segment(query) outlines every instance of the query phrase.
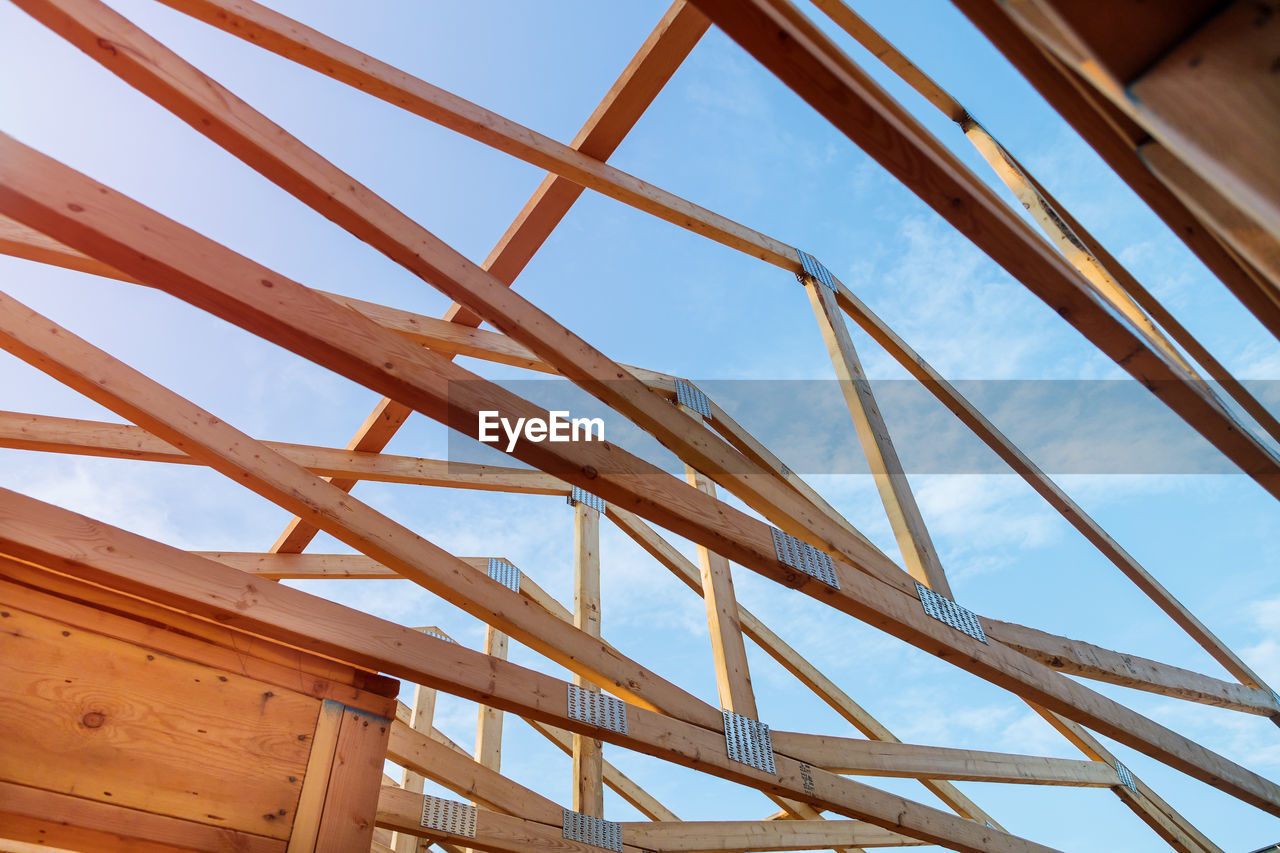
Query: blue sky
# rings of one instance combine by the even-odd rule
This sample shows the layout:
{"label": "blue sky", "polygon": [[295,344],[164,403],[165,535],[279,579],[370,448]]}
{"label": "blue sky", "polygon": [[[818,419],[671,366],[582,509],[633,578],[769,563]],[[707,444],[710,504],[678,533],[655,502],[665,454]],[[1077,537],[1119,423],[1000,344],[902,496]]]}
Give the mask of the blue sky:
{"label": "blue sky", "polygon": [[[949,379],[1120,379],[1120,370],[714,29],[703,41],[611,161],[621,168],[818,256]],[[8,5],[0,13],[0,111],[4,131],[305,284],[436,316],[448,302],[430,287],[307,209]],[[617,360],[700,379],[824,379],[833,375],[803,291],[789,274],[587,192],[517,282],[519,291]],[[1280,379],[1280,348],[946,2],[857,3],[862,14],[969,109],[1241,378]],[[485,257],[543,173],[144,0],[111,4],[477,262]],[[666,7],[661,3],[513,2],[344,4],[279,0],[271,5],[400,67],[558,139],[569,140]],[[0,288],[258,438],[343,446],[378,396],[160,293],[0,257]],[[912,482],[959,601],[983,613],[1219,675],[1218,667],[1014,476],[913,476]],[[1063,476],[1066,489],[1148,568],[1266,677],[1280,685],[1280,508],[1245,476]],[[1079,757],[1014,697],[876,631],[738,569],[739,598],[907,742]],[[289,516],[208,470],[0,451],[0,484],[179,546],[207,550],[266,550]],[[355,495],[460,556],[505,555],[564,603],[572,599],[572,513],[561,499],[364,484]],[[603,524],[604,635],[619,648],[710,702],[717,700],[702,603],[610,525]],[[1106,790],[973,784],[960,787],[1014,832],[1069,851],[1167,849]],[[1269,778],[1280,778],[1280,732],[1266,719],[1091,684]],[[1274,819],[1119,745],[1114,751],[1224,849],[1249,850],[1280,838]],[[758,819],[774,809],[761,794],[610,747],[608,757],[686,819]],[[434,624],[478,648],[482,625],[405,581],[302,583],[310,591],[406,624]],[[762,718],[776,728],[854,735],[852,728],[749,645]],[[0,356],[0,409],[109,420],[119,419],[8,356]],[[568,804],[569,760],[517,720],[508,719],[502,767],[516,780]],[[870,479],[831,475],[810,482],[889,554],[897,552]],[[958,130],[841,36],[843,44],[984,180],[996,180]],[[445,429],[417,416],[391,444],[391,453],[444,456]],[[474,737],[475,705],[441,698],[437,726],[466,746]],[[858,331],[854,334],[869,375],[889,380],[905,374]],[[871,780],[924,802],[937,802],[913,781]],[[517,645],[511,659],[552,673],[559,669]],[[462,361],[488,377],[517,378],[519,370]],[[628,806],[608,794],[606,817],[634,819]],[[323,535],[311,551],[347,550]]]}

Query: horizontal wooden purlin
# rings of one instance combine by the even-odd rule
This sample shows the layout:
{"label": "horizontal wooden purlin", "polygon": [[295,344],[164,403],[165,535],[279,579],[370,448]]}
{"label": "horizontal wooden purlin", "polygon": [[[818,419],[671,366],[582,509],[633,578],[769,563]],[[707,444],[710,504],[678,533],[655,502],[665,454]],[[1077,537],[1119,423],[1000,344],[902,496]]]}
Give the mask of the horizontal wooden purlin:
{"label": "horizontal wooden purlin", "polygon": [[[424,796],[390,786],[384,786],[379,797],[376,819],[377,826],[437,842],[442,841],[489,853],[545,853],[551,849],[560,853],[600,853],[601,848],[566,838],[559,823],[554,826],[481,808],[476,810],[475,835],[456,833],[437,828],[427,828],[422,825]],[[624,843],[622,853],[645,853],[639,848]]]}
{"label": "horizontal wooden purlin", "polygon": [[771,734],[775,749],[835,773],[866,776],[888,776],[1045,785],[1057,785],[1091,787],[1112,787],[1121,783],[1115,769],[1104,764],[1090,761],[877,741],[804,734],[775,730]]}
{"label": "horizontal wooden purlin", "polygon": [[762,851],[805,850],[854,846],[868,848],[918,846],[921,842],[893,831],[858,821],[767,820],[763,821],[718,821],[660,822],[625,822],[621,823],[624,839],[629,843],[655,853],[709,853],[723,851]]}
{"label": "horizontal wooden purlin", "polygon": [[1280,708],[1270,691],[1248,687],[1138,656],[1122,653],[1021,625],[984,618],[982,624],[987,635],[1058,671],[1168,696],[1274,718],[1280,715]]}
{"label": "horizontal wooden purlin", "polygon": [[[540,471],[354,451],[288,443],[264,441],[263,445],[313,473],[324,476],[344,476],[373,481],[530,494],[569,495],[569,485]],[[48,452],[198,465],[206,464],[137,426],[0,411],[0,447]]]}
{"label": "horizontal wooden purlin", "polygon": [[570,718],[566,682],[278,584],[268,584],[236,570],[11,491],[0,489],[0,554],[82,578],[296,646],[510,711],[747,785],[962,851],[1042,851],[1048,848],[834,775],[775,753],[775,775],[727,759],[724,735],[635,705],[627,705],[628,733],[624,735]]}
{"label": "horizontal wooden purlin", "polygon": [[[794,249],[662,191],[425,83],[261,6],[242,0],[232,8],[222,0],[165,0],[169,5],[364,91],[660,217],[794,272],[801,271]],[[1140,335],[1108,312],[1073,270],[989,189],[902,110],[865,78],[862,83],[876,103],[872,110],[896,108],[895,121],[918,133],[911,141],[926,139],[927,158],[938,158],[946,164],[929,190],[948,194],[944,199],[923,195],[949,221],[1026,284],[1138,380],[1161,382],[1155,393],[1273,495],[1280,497],[1280,462],[1246,431],[1237,429],[1230,414],[1204,387],[1189,383],[1184,373],[1167,363]],[[914,169],[868,144],[868,154],[883,155],[881,163],[919,192]],[[464,303],[515,338],[519,336],[464,294],[457,294]],[[725,0],[725,14],[732,14],[737,0]],[[706,14],[711,0],[694,3]],[[214,138],[210,128],[192,125]],[[100,51],[80,43],[92,56]],[[868,139],[862,134],[854,139],[864,145]],[[902,153],[903,145],[893,145],[894,154]]]}
{"label": "horizontal wooden purlin", "polygon": [[[299,579],[403,579],[403,575],[372,558],[361,554],[288,554],[273,552],[237,552],[193,551],[196,555],[214,560],[250,574],[274,580]],[[521,571],[519,595],[562,621],[572,623],[572,616],[564,606]],[[487,574],[490,557],[454,557],[457,561],[482,574]]]}
{"label": "horizontal wooden purlin", "polygon": [[[454,356],[468,356],[497,363],[503,363],[545,373],[560,374],[555,367],[542,360],[531,350],[504,334],[461,326],[454,322],[418,314],[333,293],[316,291],[363,314],[382,326],[439,353]],[[656,391],[674,398],[677,377],[633,365],[619,364],[629,373]]]}
{"label": "horizontal wooden purlin", "polygon": [[[182,298],[456,428],[475,434],[477,411],[495,408],[516,417],[540,414],[531,404],[408,342],[357,314],[168,220],[8,138],[0,137],[0,210],[148,280]],[[522,461],[587,488],[772,579],[802,591],[997,684],[1081,722],[1263,808],[1280,811],[1280,788],[1152,721],[1001,646],[982,644],[927,616],[899,568],[861,547],[821,518],[808,518],[809,524],[830,532],[853,563],[884,577],[882,581],[836,560],[839,590],[779,564],[769,527],[605,443],[523,443],[512,452]],[[691,420],[633,378],[648,411],[678,418],[670,443],[708,461],[704,427],[690,439]],[[18,312],[7,336],[32,337],[41,347],[56,324]],[[666,706],[702,720],[711,709],[669,686],[646,688],[667,694]],[[195,418],[201,430],[226,431],[220,440],[247,454],[253,440],[205,415]],[[284,461],[264,448],[253,452],[252,466],[260,467],[269,456],[274,475]],[[533,648],[557,654],[542,635],[526,633],[517,639]],[[626,678],[616,681],[616,692],[650,703]],[[98,380],[74,379],[85,394],[108,394]],[[383,547],[366,541],[360,549],[384,561]],[[83,357],[95,365],[110,358],[91,348]],[[53,332],[58,347],[69,346],[74,334]],[[316,481],[306,487],[312,500],[325,492]],[[318,521],[322,513],[309,503],[302,510]],[[338,518],[349,520],[352,501],[339,512]],[[171,395],[155,386],[150,393],[166,398]],[[648,685],[667,683],[646,675]],[[587,668],[575,658],[568,668]],[[292,493],[275,497],[295,503]],[[194,424],[180,419],[181,430]]]}

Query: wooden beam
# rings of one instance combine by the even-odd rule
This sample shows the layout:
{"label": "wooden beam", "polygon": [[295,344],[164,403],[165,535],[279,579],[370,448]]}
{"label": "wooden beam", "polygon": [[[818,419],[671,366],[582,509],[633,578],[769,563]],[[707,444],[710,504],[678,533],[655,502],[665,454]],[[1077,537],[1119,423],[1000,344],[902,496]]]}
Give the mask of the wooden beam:
{"label": "wooden beam", "polygon": [[[261,442],[282,456],[318,475],[351,477],[373,481],[530,494],[568,495],[569,485],[540,471],[356,451],[280,442]],[[31,414],[0,411],[0,447],[48,452],[197,465],[205,464],[138,426]]]}
{"label": "wooden beam", "polygon": [[41,263],[106,277],[132,283],[137,282],[108,265],[89,257],[66,246],[27,226],[6,217],[0,216],[0,253]]}
{"label": "wooden beam", "polygon": [[80,850],[93,850],[105,853],[180,853],[194,849],[242,851],[246,853],[279,853],[286,850],[285,841],[96,801],[78,796],[19,785],[0,780],[0,846],[8,853],[73,853]]}
{"label": "wooden beam", "polygon": [[[647,421],[646,426],[650,431],[655,433],[661,439],[666,439],[672,437],[670,434],[662,434],[666,431],[663,428],[668,426],[665,419],[659,413],[649,406],[641,406],[644,410],[644,414],[648,416],[645,420]],[[599,395],[608,402],[612,402],[615,405],[622,405],[624,412],[634,404],[643,401],[643,397],[638,399],[634,396],[620,393],[611,400],[607,398],[610,396],[604,393]],[[198,73],[188,67],[182,65],[180,60],[175,57],[170,56],[171,64],[176,63],[175,73],[186,73],[184,74]],[[515,329],[529,329],[543,325],[538,323],[522,322],[524,323],[518,323],[511,328]],[[596,374],[594,370],[586,369],[584,373],[576,375],[577,381],[587,382],[589,377]],[[441,270],[433,269],[434,276],[430,276],[434,282],[443,279],[448,281],[448,276]],[[129,35],[139,38],[143,38],[140,34],[129,30],[127,24],[121,24],[122,18],[121,21],[115,21],[115,25],[124,26]],[[504,299],[503,294],[505,293],[507,297],[511,297],[506,301],[510,301],[510,298],[517,298],[502,288],[502,292],[497,294],[499,303]],[[148,48],[154,52],[159,52],[163,57],[164,53],[163,48],[158,45],[150,44]],[[319,168],[321,172],[327,171],[324,168],[327,164],[320,165],[312,161],[309,166]],[[1132,357],[1127,356],[1129,367],[1135,364],[1140,360]],[[587,366],[583,364],[574,364],[575,371],[584,369]],[[81,45],[92,54],[97,48],[86,45]],[[594,386],[588,385],[588,387],[593,387],[598,394],[602,390],[613,390],[611,389],[601,389],[598,385]],[[206,85],[201,87],[201,91],[207,90],[208,85],[217,85],[205,80]],[[717,470],[717,466],[713,465],[708,465],[708,470],[713,472]],[[222,98],[234,98],[228,93],[222,92]],[[394,211],[388,211],[384,209],[382,213],[395,216]],[[552,327],[556,325],[547,317],[547,324]],[[429,236],[420,231],[419,235],[419,239]],[[456,260],[466,266],[465,259],[457,258]],[[737,482],[740,486],[743,485],[743,478],[738,478]],[[171,94],[182,94],[177,90],[169,90]],[[418,260],[421,260],[420,255],[414,254],[413,257]],[[462,293],[468,289],[463,287],[457,292]],[[551,359],[554,363],[558,363],[560,359]],[[104,57],[99,57],[109,62],[113,61]],[[771,505],[774,510],[780,509],[775,505]],[[755,495],[748,495],[748,502],[751,503],[750,497]],[[821,527],[821,519],[819,519],[818,527]],[[202,110],[204,108],[198,107],[194,107],[198,110]],[[560,365],[563,373],[564,371],[564,365]],[[764,499],[759,496],[755,496],[759,500]],[[526,342],[532,346],[531,340]],[[810,518],[810,524],[815,523]],[[535,352],[539,348],[534,346]],[[545,357],[548,353],[541,353]],[[502,321],[499,321],[499,325],[502,326]],[[218,111],[215,106],[214,113]],[[151,83],[156,82],[152,78]],[[633,413],[632,418],[637,417]],[[253,115],[251,111],[247,114]],[[527,304],[523,307],[529,308]],[[475,291],[471,291],[473,296]],[[197,96],[196,101],[200,100]],[[787,523],[784,519],[783,524]],[[441,249],[446,247],[437,247]],[[249,110],[246,106],[244,109]],[[616,370],[616,366],[612,369]],[[621,391],[625,389],[617,389]],[[1280,478],[1276,478],[1279,482]],[[969,175],[970,179],[973,176]],[[564,354],[561,350],[562,356]],[[129,73],[128,71],[123,73]],[[265,121],[263,118],[261,121]],[[396,254],[393,252],[393,256]],[[510,328],[508,331],[511,332]],[[329,196],[324,197],[329,198]]]}
{"label": "wooden beam", "polygon": [[[1270,434],[1280,441],[1280,423],[1185,327],[1110,254],[1014,157],[951,96],[898,51],[841,0],[818,0],[815,5],[950,119],[958,123],[966,135],[1072,265],[1076,267],[1104,298],[1121,310],[1175,361],[1183,359],[1179,353],[1162,341],[1161,326]],[[1280,282],[1280,253],[1273,253],[1273,279]],[[1258,257],[1245,253],[1258,267]],[[1250,245],[1259,243],[1255,235]]]}
{"label": "wooden beam", "polygon": [[555,375],[557,371],[525,346],[500,333],[468,327],[457,322],[430,317],[326,291],[326,296],[365,315],[380,325],[439,353],[454,356],[467,356]]}
{"label": "wooden beam", "polygon": [[[1218,4],[1202,2],[1181,26],[1162,34],[1154,48],[1141,53],[1140,59],[1116,61],[1116,27],[1099,28],[1078,4],[1064,4],[1055,0],[1009,4],[1007,11],[1062,61],[1070,64],[1114,104],[1142,126],[1274,236],[1280,236],[1280,172],[1272,155],[1280,141],[1280,127],[1273,121],[1258,121],[1257,116],[1273,115],[1280,104],[1280,87],[1271,79],[1274,48],[1280,28],[1273,15],[1259,15],[1255,3],[1236,2],[1217,9]],[[1166,11],[1137,6],[1134,31],[1150,35],[1158,31],[1154,25],[1169,19]],[[1129,54],[1133,48],[1132,40],[1123,40],[1118,53]]]}
{"label": "wooden beam", "polygon": [[[678,821],[678,817],[611,764],[603,761],[603,781],[622,798],[651,820]],[[522,717],[528,724],[568,755],[572,755],[572,733],[553,725]],[[470,758],[469,754],[437,729],[431,728],[423,733],[436,742],[441,744],[460,756]],[[397,709],[397,720],[404,725],[411,725],[414,718],[412,710],[402,704]],[[448,636],[438,628],[433,627],[420,629],[438,636]],[[522,594],[529,582],[522,578],[521,587]],[[572,615],[565,611],[563,618],[567,621],[572,621]],[[465,797],[468,793],[460,791]]]}
{"label": "wooden beam", "polygon": [[1048,849],[812,767],[803,780],[800,762],[775,752],[775,775],[727,759],[723,734],[628,704],[628,734],[591,727],[567,716],[567,683],[278,584],[264,584],[235,570],[4,489],[0,491],[0,554],[68,573],[156,601],[359,665],[491,704],[574,731],[596,733],[604,740],[758,788],[792,796],[822,808],[964,851],[1019,851]]}
{"label": "wooden beam", "polygon": [[[495,772],[500,771],[501,765],[503,727],[503,710],[482,703],[478,706],[475,745],[475,759],[480,766]],[[500,660],[507,660],[508,636],[489,624],[486,628],[483,653]]]}
{"label": "wooden beam", "polygon": [[1150,136],[1057,58],[1043,48],[1014,23],[1003,8],[986,0],[954,0],[955,4],[1084,139],[1160,218],[1270,332],[1280,336],[1280,279],[1270,279],[1222,244],[1212,228],[1207,226],[1165,184],[1149,170],[1137,154],[1137,148]]}
{"label": "wooden beam", "polygon": [[1075,675],[1196,702],[1274,718],[1280,715],[1280,705],[1270,691],[1248,687],[1138,656],[1122,653],[1021,625],[990,619],[983,619],[983,627],[987,635],[1052,668]]}
{"label": "wooden beam", "polygon": [[345,707],[340,725],[315,847],[316,853],[348,853],[369,848],[373,836],[375,816],[390,725],[390,720]]}
{"label": "wooden beam", "polygon": [[804,285],[858,436],[909,574],[935,592],[948,598],[954,597],[902,465],[859,359],[833,290],[806,275]]}
{"label": "wooden beam", "polygon": [[624,822],[622,826],[625,839],[639,847],[661,853],[708,853],[712,851],[759,851],[820,849],[833,846],[884,847],[919,846],[919,841],[889,830],[856,821],[788,821],[699,821],[675,823],[644,823]]}
{"label": "wooden beam", "polygon": [[[589,636],[599,638],[601,634],[601,620],[599,511],[583,502],[573,502],[574,557],[574,603],[573,624]],[[589,735],[576,733],[572,740],[573,810],[595,817],[603,817],[603,754],[601,741]],[[598,688],[585,679],[575,678],[577,686],[590,692],[599,692]]]}
{"label": "wooden beam", "polygon": [[776,729],[772,734],[776,749],[835,773],[865,776],[886,776],[1045,785],[1058,785],[1092,787],[1112,787],[1121,783],[1114,768],[1097,762],[898,743],[893,743],[828,736],[801,735]]}
{"label": "wooden beam", "polygon": [[[752,39],[751,48],[773,50],[782,31],[789,57],[800,60],[788,82],[801,86],[828,118],[976,243],[1195,428],[1266,489],[1280,497],[1280,462],[1255,437],[1234,427],[1230,413],[1106,309],[1073,270],[989,189],[788,4],[766,9],[761,4],[774,0],[754,0],[755,14],[735,15],[723,22],[729,35]],[[219,0],[169,0],[173,6],[299,62],[566,177],[735,248],[798,273],[799,263],[790,247],[702,209],[424,83],[259,6],[242,1],[232,10]],[[239,126],[204,124],[204,119],[224,111],[202,101],[197,91],[176,89],[154,75],[153,62],[140,69],[126,52],[106,53],[97,43],[108,36],[138,38],[142,33],[98,20],[92,30],[63,33],[82,49],[162,103],[249,164],[261,163],[263,173],[304,200],[329,208],[347,208],[344,198],[317,191],[301,168],[281,174],[274,154],[269,166]],[[564,371],[535,340],[539,328],[507,324],[508,311],[482,305],[474,291],[450,289],[437,268],[422,276]],[[731,0],[696,0],[702,12],[729,15],[737,5]],[[383,250],[422,275],[421,267],[399,249]],[[73,3],[77,0],[22,0],[33,15],[43,3]],[[382,249],[364,224],[345,227]],[[239,101],[218,86],[220,103]],[[857,93],[823,101],[824,93]],[[137,48],[153,55],[159,44]],[[237,123],[254,114],[245,106]],[[273,126],[271,138],[279,141],[282,130]],[[211,80],[199,88],[207,99]],[[356,186],[345,174],[338,183]],[[330,211],[336,222],[349,218]],[[847,62],[828,66],[834,56]]]}
{"label": "wooden beam", "polygon": [[[815,5],[949,118],[958,123],[965,134],[1064,255],[1099,292],[1141,328],[1176,361],[1182,356],[1162,342],[1160,330],[1149,321],[1148,314],[1275,438],[1280,439],[1280,426],[1266,408],[1249,393],[1216,358],[1147,291],[1013,156],[952,97],[900,53],[841,0],[819,0]],[[1242,251],[1257,267],[1269,269],[1272,281],[1280,281],[1280,257],[1275,250],[1275,241],[1265,237],[1257,227],[1239,226],[1233,230],[1241,236],[1250,235],[1243,243],[1251,248],[1264,248],[1260,254]],[[1185,195],[1172,185],[1168,176],[1156,170],[1163,180],[1193,209]],[[1197,215],[1205,218],[1204,210],[1196,209]],[[1238,212],[1227,216],[1239,220]],[[1240,251],[1242,246],[1233,242],[1233,247]]]}
{"label": "wooden beam", "polygon": [[1167,148],[1155,141],[1147,141],[1138,146],[1137,154],[1147,166],[1189,210],[1211,227],[1230,248],[1243,257],[1268,279],[1260,285],[1280,301],[1280,238],[1260,226],[1230,199],[1179,159]]}
{"label": "wooden beam", "polygon": [[[767,483],[740,474],[733,482],[750,495],[785,504],[804,519],[778,518],[840,556],[833,564],[839,589],[779,564],[769,527],[603,442],[565,444],[524,442],[513,451],[521,460],[575,483],[687,536],[766,576],[805,592],[1033,701],[1037,701],[1261,807],[1280,809],[1280,788],[1134,712],[1044,668],[1027,670],[1023,656],[998,646],[983,644],[927,616],[903,574],[879,555],[868,553],[828,520],[794,504],[800,498],[768,476]],[[474,435],[478,410],[498,408],[512,415],[533,415],[536,407],[407,342],[303,287],[230,252],[97,185],[12,140],[0,139],[0,207],[65,239],[66,216],[74,216],[76,247],[138,272],[183,298],[311,357],[336,371]],[[701,470],[722,471],[718,447],[689,442],[689,419],[615,365],[613,376],[624,377],[601,392],[624,411],[643,415],[647,426]],[[701,720],[715,710],[647,676],[649,695],[664,692],[667,707]],[[608,371],[607,360],[579,340],[572,352],[587,359],[579,379],[594,388],[585,378]],[[34,335],[37,350],[50,342],[29,327],[30,315],[19,311],[10,336]],[[223,424],[199,422],[199,429],[228,430],[215,446],[253,441]],[[504,626],[505,631],[533,648],[547,648],[547,640],[536,634],[521,636]],[[383,561],[383,544],[364,543],[361,549]],[[633,696],[632,679],[615,681],[619,695]],[[74,211],[65,206],[68,195],[93,202]],[[96,379],[81,384],[87,393],[106,394]],[[92,348],[84,356],[95,365],[107,357]],[[56,185],[61,201],[40,200]],[[576,671],[590,668],[575,657],[567,666]],[[264,448],[256,452],[253,467],[261,467]],[[544,626],[541,631],[562,634],[561,627]],[[598,653],[611,662],[619,661],[602,648]],[[129,222],[128,237],[114,232]],[[40,318],[45,334],[55,324]],[[75,337],[63,332],[58,347]],[[276,498],[295,503],[291,493]],[[336,517],[349,521],[349,508]]]}
{"label": "wooden beam", "polygon": [[[433,688],[415,683],[413,691],[412,704],[408,727],[414,733],[426,735],[434,729],[434,715],[437,691]],[[425,853],[425,845],[419,838],[403,833],[396,833],[392,843],[395,853]],[[423,793],[425,777],[422,773],[405,766],[402,772],[402,788],[413,793]],[[396,739],[396,725],[402,725],[397,722],[393,724],[388,746],[389,753],[392,740]]]}
{"label": "wooden beam", "polygon": [[[753,719],[758,719],[759,715],[752,687],[749,668],[738,615],[738,606],[728,559],[698,544],[701,590],[704,599],[720,703],[723,708]],[[685,465],[686,481],[705,494],[716,498],[715,484],[691,466]],[[699,423],[703,416],[682,404],[679,409]]]}
{"label": "wooden beam", "polygon": [[[1069,234],[1082,244],[1087,257],[1093,257],[1107,274],[1166,330],[1174,341],[1184,348],[1227,393],[1273,438],[1280,441],[1280,421],[1187,329],[1173,315],[1157,298],[1086,229],[1009,153],[1004,152],[1014,166],[1025,175],[1031,188],[1050,210],[1059,218]],[[1275,240],[1270,240],[1273,279],[1280,282],[1280,250],[1275,249]],[[1245,252],[1256,268],[1263,269],[1263,256]],[[1253,240],[1249,246],[1260,248],[1263,241]]]}

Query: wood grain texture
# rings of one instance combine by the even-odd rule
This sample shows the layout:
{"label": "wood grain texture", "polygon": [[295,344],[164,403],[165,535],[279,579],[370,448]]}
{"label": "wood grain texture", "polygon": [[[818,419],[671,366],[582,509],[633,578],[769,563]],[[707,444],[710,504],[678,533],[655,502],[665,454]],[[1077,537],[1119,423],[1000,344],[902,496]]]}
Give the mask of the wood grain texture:
{"label": "wood grain texture", "polygon": [[[119,805],[0,781],[0,833],[6,840],[0,842],[0,849],[25,851],[93,851],[97,853],[174,853],[178,851],[207,851],[211,853],[283,853],[286,845],[281,840],[129,808]],[[9,839],[27,843],[13,845]]]}
{"label": "wood grain texture", "polygon": [[[123,596],[98,589],[85,596],[85,585],[0,556],[0,594],[10,605],[101,635],[223,671],[241,675],[314,698],[340,701],[378,713],[390,713],[395,697],[369,692],[353,685],[362,680],[352,668],[246,635],[237,636],[181,614],[155,607],[138,607]],[[58,595],[83,595],[78,601]],[[225,640],[225,644],[212,643],[208,639]],[[377,684],[378,690],[385,690],[386,684]]]}
{"label": "wood grain texture", "polygon": [[955,4],[1120,177],[1166,224],[1172,233],[1185,244],[1271,333],[1280,336],[1280,281],[1266,276],[1223,244],[1211,226],[1202,221],[1164,183],[1145,166],[1135,150],[1149,135],[1055,56],[1042,48],[1010,18],[1000,4],[984,0],[954,0]]}
{"label": "wood grain texture", "polygon": [[391,724],[391,720],[349,708],[343,708],[315,849],[316,853],[345,853],[369,848],[374,832],[379,792],[382,782],[382,771]]}
{"label": "wood grain texture", "polygon": [[334,755],[345,708],[338,702],[327,700],[322,704],[311,739],[311,746],[293,828],[289,841],[288,853],[313,853],[318,839],[325,801],[334,761]]}
{"label": "wood grain texture", "polygon": [[0,778],[7,781],[279,839],[288,838],[320,702],[258,681],[206,667],[5,606],[0,611],[0,684],[5,685],[1,709],[6,734],[0,757]]}

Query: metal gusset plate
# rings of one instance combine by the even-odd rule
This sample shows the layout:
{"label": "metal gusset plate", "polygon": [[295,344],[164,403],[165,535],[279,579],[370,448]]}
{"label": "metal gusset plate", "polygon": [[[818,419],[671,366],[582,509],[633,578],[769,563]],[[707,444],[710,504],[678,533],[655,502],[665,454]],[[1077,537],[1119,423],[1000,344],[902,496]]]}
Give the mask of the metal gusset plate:
{"label": "metal gusset plate", "polygon": [[1117,760],[1115,766],[1121,785],[1129,789],[1136,794],[1138,790],[1135,779],[1132,773],[1124,764]]}
{"label": "metal gusset plate", "polygon": [[831,557],[827,554],[798,539],[776,528],[770,528],[777,557],[780,563],[817,579],[835,589],[840,588]]}
{"label": "metal gusset plate", "polygon": [[810,278],[836,292],[837,288],[829,270],[813,256],[796,248],[797,254],[803,269],[803,274],[797,275],[802,284],[806,277]]}
{"label": "metal gusset plate", "polygon": [[594,509],[602,515],[606,513],[606,505],[603,499],[574,485],[571,489],[571,493],[567,499],[569,505],[583,504]]}
{"label": "metal gusset plate", "polygon": [[622,734],[627,734],[626,704],[616,698],[568,684],[568,714],[570,718]]}
{"label": "metal gusset plate", "polygon": [[424,799],[421,821],[421,827],[475,839],[476,831],[477,809],[468,804],[427,795]]}
{"label": "metal gusset plate", "polygon": [[776,773],[769,726],[757,720],[722,709],[728,757],[733,760],[772,774]]}
{"label": "metal gusset plate", "polygon": [[924,611],[932,617],[984,643],[988,642],[980,621],[975,613],[942,596],[917,581],[916,586]]}
{"label": "metal gusset plate", "polygon": [[427,629],[422,632],[437,639],[439,639],[451,643],[457,643],[454,639],[438,631]]}
{"label": "metal gusset plate", "polygon": [[676,397],[677,403],[681,404],[709,419],[711,415],[709,398],[696,386],[684,379],[676,379]]}
{"label": "metal gusset plate", "polygon": [[564,809],[563,813],[562,834],[563,838],[622,853],[622,834],[620,824],[580,813]]}
{"label": "metal gusset plate", "polygon": [[520,580],[521,574],[518,568],[507,560],[499,558],[489,558],[487,572],[489,577],[507,587],[513,591],[518,593],[520,589]]}

